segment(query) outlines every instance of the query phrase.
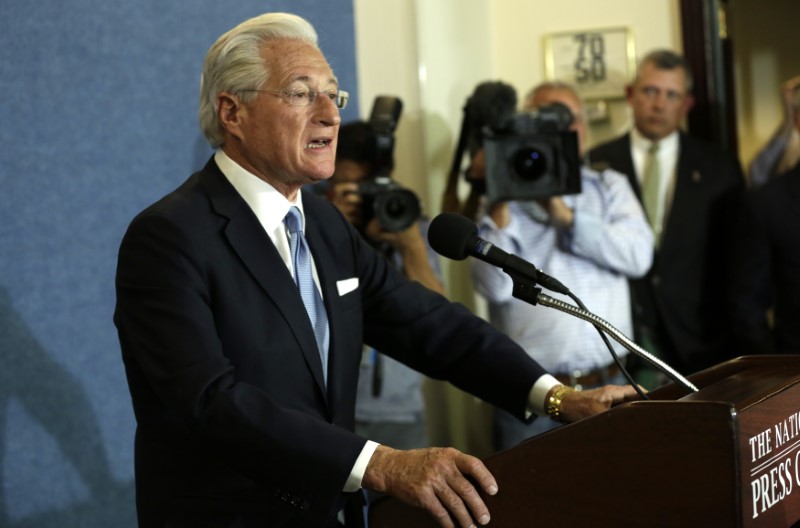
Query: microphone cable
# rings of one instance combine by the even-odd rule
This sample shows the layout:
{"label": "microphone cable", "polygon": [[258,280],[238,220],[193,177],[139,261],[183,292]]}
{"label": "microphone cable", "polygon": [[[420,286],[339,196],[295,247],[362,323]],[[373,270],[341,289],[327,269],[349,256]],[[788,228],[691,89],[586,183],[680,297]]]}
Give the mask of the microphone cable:
{"label": "microphone cable", "polygon": [[[613,359],[628,382],[643,400],[649,400],[649,397],[635,381],[623,364],[621,359],[616,353],[605,332],[601,326],[595,323],[589,323],[592,324],[599,334],[605,344]],[[567,290],[567,295],[575,302],[578,307],[587,312],[590,312],[579,297],[569,290]]]}

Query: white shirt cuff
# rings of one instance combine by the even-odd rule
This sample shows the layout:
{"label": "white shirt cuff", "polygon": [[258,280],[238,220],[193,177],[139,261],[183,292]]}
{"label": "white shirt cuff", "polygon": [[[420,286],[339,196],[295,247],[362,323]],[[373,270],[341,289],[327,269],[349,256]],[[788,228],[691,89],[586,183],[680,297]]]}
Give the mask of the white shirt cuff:
{"label": "white shirt cuff", "polygon": [[526,418],[529,418],[532,413],[538,416],[542,416],[546,414],[546,404],[545,399],[552,388],[558,385],[563,385],[555,378],[549,374],[545,374],[538,379],[534,384],[528,396],[528,409],[526,413]]}
{"label": "white shirt cuff", "polygon": [[361,487],[362,480],[368,464],[375,450],[380,444],[368,440],[362,449],[360,454],[356,460],[352,470],[345,484],[343,491],[346,492],[353,492],[358,491]]}
{"label": "white shirt cuff", "polygon": [[[528,398],[528,409],[526,413],[526,418],[533,414],[541,416],[546,414],[545,408],[546,404],[545,399],[550,390],[561,383],[551,375],[545,374],[536,381],[531,389]],[[358,491],[361,487],[361,483],[368,464],[374,452],[380,444],[372,441],[368,440],[356,460],[343,490],[345,492],[353,492]]]}

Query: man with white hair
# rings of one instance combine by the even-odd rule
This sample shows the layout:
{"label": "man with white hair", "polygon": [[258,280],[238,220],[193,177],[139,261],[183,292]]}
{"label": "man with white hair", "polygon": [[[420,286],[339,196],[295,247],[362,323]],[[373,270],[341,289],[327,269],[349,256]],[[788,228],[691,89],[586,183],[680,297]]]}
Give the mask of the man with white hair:
{"label": "man with white hair", "polygon": [[[357,526],[362,519],[358,501],[361,487],[392,495],[428,510],[443,526],[487,524],[490,513],[477,491],[495,494],[499,485],[479,460],[453,449],[435,448],[404,451],[381,445],[353,433],[356,386],[363,342],[427,375],[446,379],[524,420],[528,412],[544,413],[546,400],[560,385],[511,341],[462,307],[402,276],[380,257],[332,204],[300,188],[327,179],[333,174],[340,112],[348,100],[317,44],[316,32],[308,22],[294,15],[277,13],[252,18],[223,35],[207,52],[201,84],[200,118],[204,135],[217,151],[204,168],[132,220],[118,253],[116,321],[137,423],[135,454],[138,517],[140,527],[191,527],[338,526],[337,515],[344,509],[347,526]],[[600,412],[634,393],[629,387],[605,387],[594,392],[569,394],[548,407],[568,421]]]}

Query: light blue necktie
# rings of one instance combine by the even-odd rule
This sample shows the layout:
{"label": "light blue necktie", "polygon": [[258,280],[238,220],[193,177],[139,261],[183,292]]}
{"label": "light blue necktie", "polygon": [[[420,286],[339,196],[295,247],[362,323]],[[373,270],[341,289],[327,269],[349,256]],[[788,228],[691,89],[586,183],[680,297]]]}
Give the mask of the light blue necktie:
{"label": "light blue necktie", "polygon": [[313,328],[318,349],[322,364],[323,376],[327,384],[328,349],[329,345],[329,330],[326,312],[321,296],[313,280],[311,254],[302,230],[302,223],[301,214],[298,207],[291,207],[284,220],[290,235],[290,248],[295,280]]}

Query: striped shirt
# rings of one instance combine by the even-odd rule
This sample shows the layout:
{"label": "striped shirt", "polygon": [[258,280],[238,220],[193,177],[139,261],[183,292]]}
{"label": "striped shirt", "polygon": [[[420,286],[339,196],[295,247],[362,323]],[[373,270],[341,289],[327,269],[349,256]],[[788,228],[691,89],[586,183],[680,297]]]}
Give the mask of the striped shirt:
{"label": "striped shirt", "polygon": [[[644,276],[652,263],[653,236],[641,206],[624,175],[609,170],[599,173],[584,166],[582,170],[582,193],[561,197],[574,212],[574,223],[571,229],[561,230],[549,224],[547,212],[534,201],[509,201],[510,223],[500,230],[487,215],[481,222],[479,235],[498,247],[527,260],[568,287],[593,313],[606,320],[629,338],[633,338],[628,284],[627,279]],[[512,297],[512,279],[500,269],[472,258],[472,273],[477,291],[487,299],[491,324],[517,341],[537,362],[554,374],[568,374],[576,370],[589,371],[606,366],[613,360],[595,328],[589,323],[551,308],[531,305]],[[575,304],[567,296],[545,291],[548,295]],[[622,346],[610,339],[620,356],[627,354]]]}

